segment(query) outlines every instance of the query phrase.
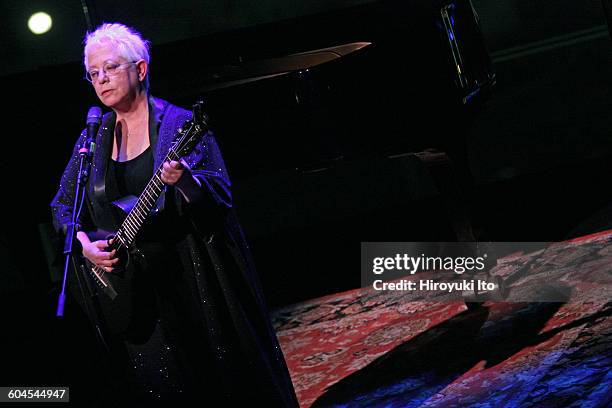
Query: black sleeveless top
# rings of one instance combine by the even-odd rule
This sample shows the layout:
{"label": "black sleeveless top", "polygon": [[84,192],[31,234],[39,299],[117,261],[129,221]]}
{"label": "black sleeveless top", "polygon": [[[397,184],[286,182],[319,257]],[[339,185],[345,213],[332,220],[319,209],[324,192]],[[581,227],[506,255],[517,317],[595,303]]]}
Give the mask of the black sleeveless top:
{"label": "black sleeveless top", "polygon": [[110,160],[110,165],[108,169],[110,173],[108,179],[115,181],[118,195],[115,199],[129,195],[140,196],[146,185],[153,175],[153,157],[150,146],[144,151],[133,159],[121,162],[121,161]]}

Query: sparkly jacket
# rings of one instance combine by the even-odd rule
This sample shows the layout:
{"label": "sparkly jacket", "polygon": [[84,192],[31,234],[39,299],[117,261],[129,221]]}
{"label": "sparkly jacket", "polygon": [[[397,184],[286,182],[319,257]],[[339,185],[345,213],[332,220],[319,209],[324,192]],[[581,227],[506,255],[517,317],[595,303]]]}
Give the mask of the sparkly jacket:
{"label": "sparkly jacket", "polygon": [[[195,278],[201,308],[199,312],[208,329],[208,341],[216,362],[216,375],[245,383],[232,385],[233,393],[230,398],[237,403],[243,402],[256,403],[258,399],[265,407],[298,407],[297,401],[283,356],[268,318],[268,314],[258,280],[244,236],[233,209],[229,177],[214,137],[210,131],[185,159],[204,191],[199,201],[189,203],[173,188],[167,188],[157,201],[153,213],[162,213],[170,199],[181,217],[186,218],[193,227],[175,245]],[[82,229],[96,239],[96,231],[114,231],[119,226],[106,193],[106,170],[112,147],[115,113],[105,114],[96,138],[97,149],[93,158],[91,175],[87,183],[85,209],[81,215]],[[153,152],[154,169],[158,167],[170,148],[177,129],[192,116],[190,112],[160,99],[149,97],[150,144]],[[62,176],[59,189],[51,204],[54,224],[57,230],[62,230],[71,219],[72,205],[79,162],[78,151],[85,137],[84,131],[75,145],[71,158]]]}

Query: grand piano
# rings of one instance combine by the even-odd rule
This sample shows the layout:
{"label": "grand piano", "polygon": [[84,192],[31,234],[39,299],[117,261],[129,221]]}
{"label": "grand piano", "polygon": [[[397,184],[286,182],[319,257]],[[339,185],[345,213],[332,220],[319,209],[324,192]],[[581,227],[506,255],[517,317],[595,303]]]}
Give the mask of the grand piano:
{"label": "grand piano", "polygon": [[[208,40],[201,53],[201,67],[194,76],[181,72],[168,81],[173,87],[158,91],[186,104],[203,96],[234,184],[235,201],[272,304],[278,304],[359,286],[359,243],[363,241],[416,241],[457,239],[457,212],[450,208],[448,195],[470,186],[465,150],[468,127],[496,82],[476,12],[469,0],[375,1],[333,13],[262,27]],[[454,181],[440,183],[419,154],[423,152],[442,152],[445,171]],[[186,51],[179,46],[167,55],[171,60]]]}
{"label": "grand piano", "polygon": [[[419,150],[429,147],[454,150],[462,133],[495,83],[495,77],[480,29],[478,16],[470,0],[372,1],[325,14],[243,30],[184,44],[165,51],[163,57],[172,62],[168,70],[158,75],[166,81],[153,91],[188,105],[199,96],[205,97],[226,156],[231,157],[234,177],[266,170],[308,166],[316,162],[362,154],[400,152],[404,150]],[[190,57],[189,70],[176,70],[175,60],[184,59],[186,54]]]}

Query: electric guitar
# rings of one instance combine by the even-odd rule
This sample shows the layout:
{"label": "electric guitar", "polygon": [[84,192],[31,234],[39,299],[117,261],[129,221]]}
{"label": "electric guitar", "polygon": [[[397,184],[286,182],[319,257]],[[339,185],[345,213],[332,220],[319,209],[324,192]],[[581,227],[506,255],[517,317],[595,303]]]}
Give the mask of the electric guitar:
{"label": "electric guitar", "polygon": [[[203,101],[198,101],[193,107],[192,119],[185,122],[176,132],[171,148],[147,185],[136,201],[130,204],[131,209],[115,234],[108,238],[109,244],[109,251],[115,250],[119,253],[126,254],[129,262],[129,254],[139,253],[134,242],[141,228],[149,216],[157,200],[165,189],[165,186],[161,179],[161,175],[163,163],[172,160],[178,161],[182,157],[189,154],[208,130],[208,117],[203,111]],[[86,268],[100,289],[113,300],[118,296],[118,292],[112,284],[104,269],[91,263],[86,259]]]}

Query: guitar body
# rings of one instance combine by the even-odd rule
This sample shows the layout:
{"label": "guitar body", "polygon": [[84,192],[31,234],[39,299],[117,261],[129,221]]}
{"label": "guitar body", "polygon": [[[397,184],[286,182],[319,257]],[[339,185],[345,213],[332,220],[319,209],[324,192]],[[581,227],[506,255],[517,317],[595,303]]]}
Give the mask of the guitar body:
{"label": "guitar body", "polygon": [[[108,296],[100,296],[102,311],[106,321],[111,323],[109,327],[113,327],[113,335],[130,340],[134,344],[140,344],[148,339],[155,328],[157,318],[154,287],[155,282],[151,275],[151,271],[145,269],[147,265],[145,255],[133,245],[129,250],[124,246],[120,245],[118,240],[114,239],[116,235],[106,232],[103,237],[110,243],[107,251],[117,250],[117,256],[120,260],[113,272],[108,272],[85,259],[85,271],[101,292]],[[139,198],[134,196],[127,196],[112,203],[128,216]]]}
{"label": "guitar body", "polygon": [[[84,267],[92,281],[97,283],[100,290],[108,296],[98,296],[104,317],[113,332],[113,336],[118,336],[118,338],[129,339],[131,343],[138,344],[147,340],[153,332],[158,317],[157,310],[155,288],[155,281],[150,275],[151,271],[146,268],[145,262],[135,255],[130,255],[131,259],[127,265],[115,272],[107,273],[100,268],[85,260]],[[108,283],[108,287],[100,286],[101,280],[95,278],[102,271],[104,281]],[[115,296],[110,296],[110,292],[107,288],[111,288]],[[120,259],[126,255],[119,254]]]}

